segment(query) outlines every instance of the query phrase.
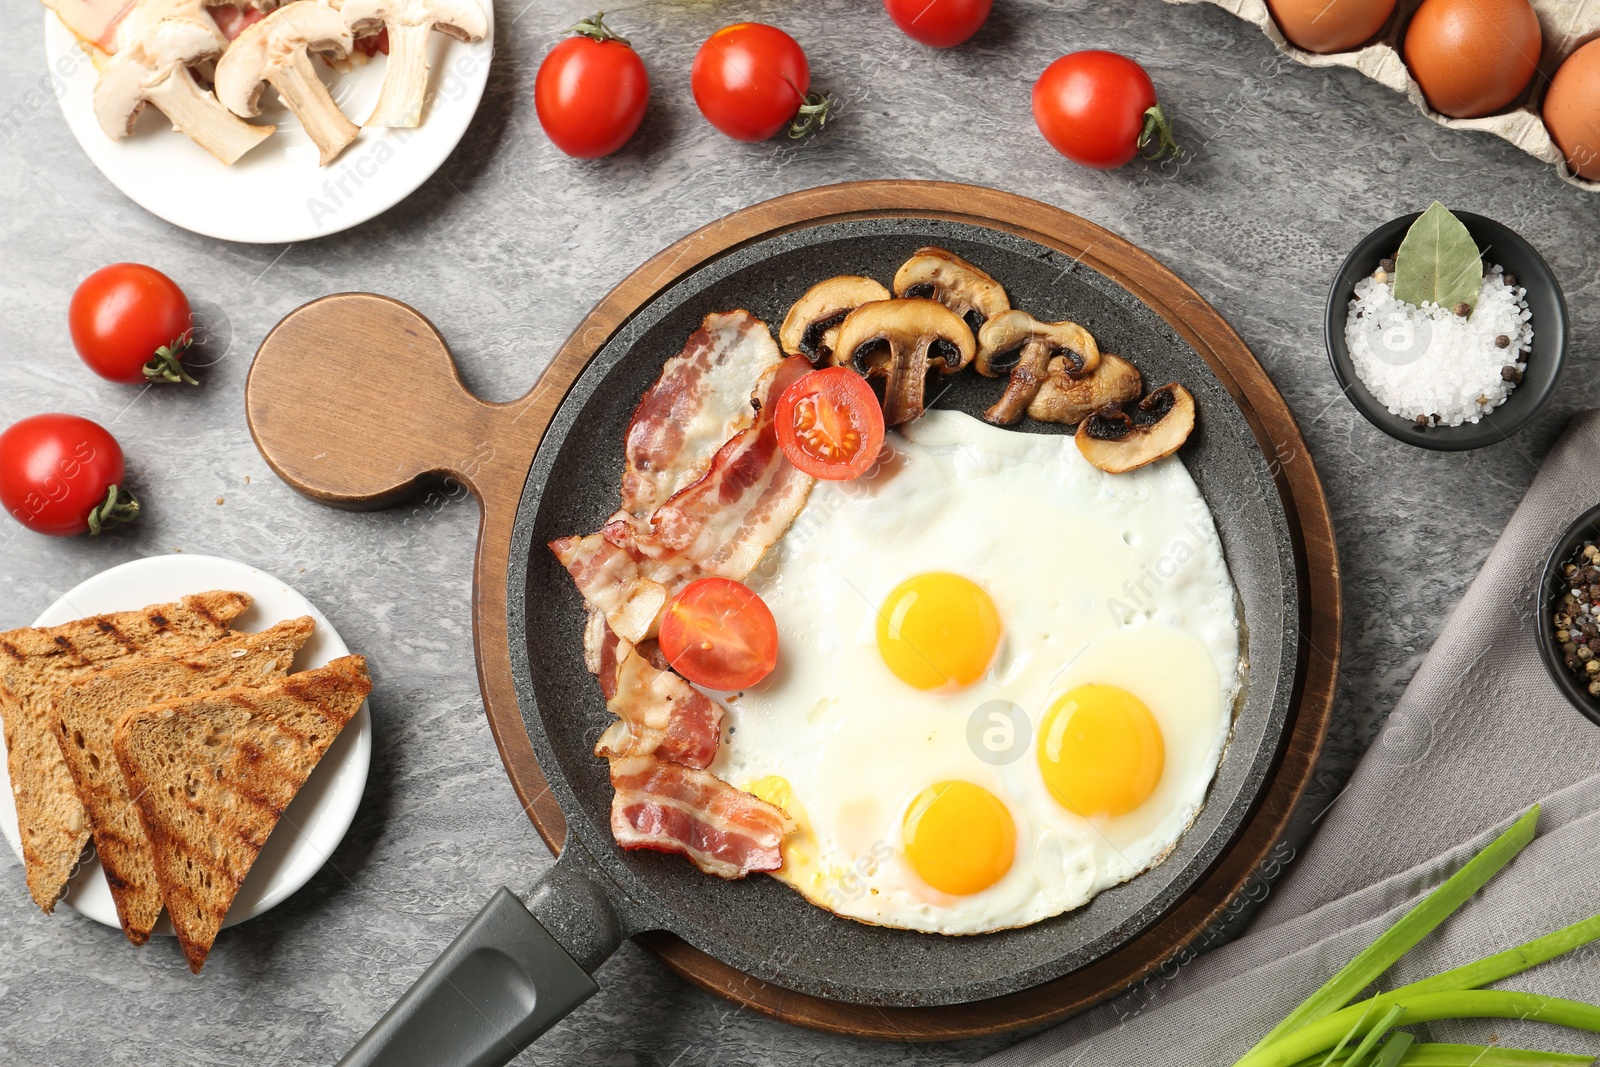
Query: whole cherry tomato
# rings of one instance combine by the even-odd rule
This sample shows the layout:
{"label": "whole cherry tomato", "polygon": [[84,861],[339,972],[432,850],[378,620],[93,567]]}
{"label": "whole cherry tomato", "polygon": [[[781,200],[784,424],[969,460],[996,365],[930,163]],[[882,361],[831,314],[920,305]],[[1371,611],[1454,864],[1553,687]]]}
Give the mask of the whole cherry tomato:
{"label": "whole cherry tomato", "polygon": [[0,505],[28,529],[55,536],[71,536],[88,531],[98,535],[104,527],[134,518],[140,509],[137,501],[121,487],[125,476],[124,454],[113,435],[89,419],[63,414],[43,414],[22,420],[0,434]]}
{"label": "whole cherry tomato", "polygon": [[698,107],[713,126],[731,138],[746,142],[766,141],[787,127],[791,137],[800,137],[826,124],[831,98],[810,93],[810,71],[803,49],[790,35],[775,27],[759,23],[740,23],[718,30],[702,45],[693,62],[690,87]]}
{"label": "whole cherry tomato", "polygon": [[993,0],[884,0],[884,5],[889,15],[902,31],[919,42],[936,48],[949,48],[964,43],[983,26],[991,11]]}
{"label": "whole cherry tomato", "polygon": [[1043,72],[1032,90],[1032,104],[1036,123],[1047,141],[1067,158],[1086,166],[1105,169],[1121,166],[1139,154],[1153,160],[1177,151],[1171,128],[1158,103],[1153,83],[1140,65],[1123,55],[1090,49],[1060,57]]}
{"label": "whole cherry tomato", "polygon": [[551,141],[566,154],[579,158],[599,158],[617,151],[637,132],[645,116],[649,95],[649,80],[644,64],[627,39],[612,32],[603,22],[603,13],[573,27],[572,35],[555,46],[542,62],[535,81],[535,101],[538,118]]}
{"label": "whole cherry tomato", "polygon": [[774,415],[780,445],[787,458],[804,473],[823,480],[848,480],[861,476],[875,462],[885,439],[885,422],[878,399],[866,381],[850,367],[835,366],[809,372],[783,391]]}
{"label": "whole cherry tomato", "polygon": [[773,614],[761,598],[745,584],[721,577],[707,577],[689,583],[668,601],[662,613],[658,638],[661,651],[675,671],[688,680],[718,691],[740,691],[758,683],[775,668],[777,657],[778,635]]}
{"label": "whole cherry tomato", "polygon": [[69,327],[74,346],[86,364],[104,378],[127,385],[155,381],[198,383],[182,368],[181,359],[191,340],[192,314],[186,295],[169,277],[149,266],[120,262],[97,270],[86,278],[75,291],[69,304]]}

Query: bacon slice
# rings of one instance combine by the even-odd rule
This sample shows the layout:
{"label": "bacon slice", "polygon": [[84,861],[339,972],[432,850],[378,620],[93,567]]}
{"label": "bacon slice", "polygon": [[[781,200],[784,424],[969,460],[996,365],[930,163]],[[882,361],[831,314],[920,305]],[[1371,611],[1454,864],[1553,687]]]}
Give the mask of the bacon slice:
{"label": "bacon slice", "polygon": [[673,592],[697,578],[714,575],[739,580],[746,578],[770,546],[780,538],[803,506],[814,480],[787,462],[781,451],[773,418],[774,398],[811,368],[802,357],[793,357],[772,368],[757,390],[761,410],[751,425],[737,433],[718,450],[702,478],[672,496],[644,522],[621,510],[597,534],[559,539],[549,546],[569,572],[589,606],[604,613],[611,628],[624,640],[636,644],[652,634],[660,610]]}
{"label": "bacon slice", "polygon": [[[657,669],[639,652],[618,641],[611,644],[611,652],[627,649],[611,672],[608,708],[618,719],[601,737],[594,754],[613,759],[646,755],[687,767],[701,769],[709,767],[718,749],[723,708],[673,672]],[[607,688],[607,676],[601,673],[602,691]],[[604,672],[606,657],[603,652],[601,668]]]}
{"label": "bacon slice", "polygon": [[782,866],[781,839],[797,827],[781,809],[735,788],[706,771],[664,762],[646,756],[612,759],[611,778],[615,791],[610,824],[617,843],[627,849],[647,849],[684,854],[704,872],[728,879],[742,878],[750,872],[776,870]]}
{"label": "bacon slice", "polygon": [[680,353],[667,360],[656,382],[646,391],[634,413],[625,438],[625,464],[622,482],[622,511],[642,518],[705,474],[715,453],[728,439],[752,423],[755,413],[750,398],[767,372],[783,358],[766,325],[744,310],[708,315]]}

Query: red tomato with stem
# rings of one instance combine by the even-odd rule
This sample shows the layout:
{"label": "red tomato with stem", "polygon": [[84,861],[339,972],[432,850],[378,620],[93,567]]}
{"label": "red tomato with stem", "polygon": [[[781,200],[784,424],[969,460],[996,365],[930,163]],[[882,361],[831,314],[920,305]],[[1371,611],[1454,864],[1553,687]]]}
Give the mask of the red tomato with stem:
{"label": "red tomato with stem", "polygon": [[1170,124],[1161,110],[1151,78],[1137,62],[1114,52],[1092,50],[1073,53],[1059,58],[1045,70],[1033,87],[1032,104],[1037,125],[1048,142],[1066,157],[1085,166],[1103,169],[1119,167],[1139,155],[1151,161],[1178,152]]}
{"label": "red tomato with stem", "polygon": [[973,36],[985,23],[992,9],[992,0],[884,0],[884,5],[891,18],[904,33],[923,44],[939,48],[949,48],[962,44]]}
{"label": "red tomato with stem", "polygon": [[182,367],[181,358],[191,343],[193,319],[189,302],[180,288],[169,277],[151,267],[132,263],[118,263],[99,269],[82,281],[69,303],[69,329],[76,350],[85,363],[100,376],[119,383],[180,382],[198,384]]}
{"label": "red tomato with stem", "polygon": [[67,414],[43,414],[22,420],[0,434],[0,505],[27,529],[54,536],[71,536],[88,531],[97,535],[107,526],[134,518],[140,509],[137,501],[121,487],[125,477],[124,453],[109,431],[90,420]]}
{"label": "red tomato with stem", "polygon": [[604,25],[602,13],[571,28],[573,34],[555,46],[542,61],[535,81],[535,104],[540,123],[553,143],[567,155],[579,158],[599,158],[617,151],[637,132],[645,116],[649,95],[649,80],[644,64],[627,39],[616,34]]}
{"label": "red tomato with stem", "polygon": [[786,128],[793,139],[825,126],[832,98],[810,92],[810,70],[804,51],[795,39],[780,29],[762,23],[741,23],[719,29],[702,45],[693,62],[690,85],[698,108],[713,126],[731,138],[746,142],[764,142]]}
{"label": "red tomato with stem", "polygon": [[865,473],[876,460],[885,440],[885,423],[880,405],[869,383],[848,366],[834,366],[810,372],[791,384],[780,396],[774,417],[780,445],[789,461],[806,474],[825,480],[851,480]]}
{"label": "red tomato with stem", "polygon": [[675,671],[690,681],[718,691],[739,691],[761,682],[776,666],[778,635],[773,615],[760,596],[739,581],[709,576],[690,583],[667,601],[660,623],[658,640],[661,651]]}

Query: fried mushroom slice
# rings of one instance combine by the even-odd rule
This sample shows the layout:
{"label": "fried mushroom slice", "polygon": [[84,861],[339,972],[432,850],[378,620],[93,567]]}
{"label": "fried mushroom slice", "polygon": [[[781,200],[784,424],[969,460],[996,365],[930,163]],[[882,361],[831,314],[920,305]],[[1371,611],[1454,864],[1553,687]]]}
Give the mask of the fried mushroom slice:
{"label": "fried mushroom slice", "polygon": [[1066,425],[1078,425],[1095,412],[1109,405],[1119,406],[1139,400],[1143,390],[1142,375],[1133,364],[1109,353],[1101,353],[1097,368],[1090,374],[1075,374],[1075,364],[1064,356],[1053,357],[1033,399],[1027,405],[1027,415],[1032,419]]}
{"label": "fried mushroom slice", "polygon": [[926,298],[936,300],[964,319],[974,334],[991,318],[1010,309],[1010,302],[1002,285],[979,267],[944,249],[929,246],[921,248],[898,270],[892,283],[895,297]]}
{"label": "fried mushroom slice", "polygon": [[[1049,323],[1041,322],[1025,311],[1013,309],[1001,313],[987,320],[977,334],[978,348],[974,366],[985,377],[999,377],[1009,369],[1010,380],[1002,397],[983,414],[985,421],[1001,426],[1018,422],[1040,389],[1053,358],[1062,358],[1063,374],[1073,378],[1093,374],[1100,364],[1100,352],[1093,336],[1080,325],[1068,321]],[[1015,361],[1007,364],[1002,357],[1017,354]]]}
{"label": "fried mushroom slice", "polygon": [[815,366],[830,362],[838,327],[849,313],[865,303],[890,299],[892,293],[877,281],[866,277],[845,275],[828,279],[813,286],[791,307],[780,329],[779,341],[784,355],[803,355]]}
{"label": "fried mushroom slice", "polygon": [[866,377],[885,379],[884,414],[886,426],[900,425],[920,417],[925,411],[924,390],[930,370],[946,376],[967,366],[975,356],[976,341],[967,325],[957,314],[934,300],[912,298],[868,302],[850,313],[840,324],[831,360],[835,365],[848,364]]}
{"label": "fried mushroom slice", "polygon": [[1078,427],[1075,438],[1079,450],[1090,463],[1107,473],[1124,473],[1173,454],[1185,443],[1195,425],[1195,406],[1191,394],[1181,385],[1171,383],[1152,392],[1136,405],[1109,405],[1086,418]]}

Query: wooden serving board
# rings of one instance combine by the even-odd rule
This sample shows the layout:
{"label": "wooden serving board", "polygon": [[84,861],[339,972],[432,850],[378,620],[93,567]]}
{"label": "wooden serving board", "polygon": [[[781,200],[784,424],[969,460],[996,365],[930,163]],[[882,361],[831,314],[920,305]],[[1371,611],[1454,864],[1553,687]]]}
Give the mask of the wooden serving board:
{"label": "wooden serving board", "polygon": [[818,223],[882,217],[920,217],[954,221],[1010,233],[1066,253],[1122,285],[1160,315],[1199,353],[1234,398],[1271,464],[1290,524],[1301,585],[1300,660],[1294,705],[1274,773],[1231,847],[1192,892],[1157,923],[1116,951],[1067,976],[1008,996],[954,1007],[881,1009],[804,995],[744,975],[667,933],[643,934],[637,939],[688,981],[753,1009],[796,1024],[853,1035],[910,1040],[946,1040],[1020,1028],[1080,1011],[1146,978],[1217,919],[1256,872],[1268,864],[1310,776],[1331,714],[1340,645],[1340,579],[1328,506],[1304,441],[1282,397],[1242,340],[1201,296],[1150,256],[1119,237],[1067,212],[1005,192],[949,183],[883,181],[851,183],[798,192],[744,209],[692,233],[649,260],[604,297],[560,349],[528,394],[504,405],[483,402],[466,391],[444,340],[424,316],[403,304],[374,294],[342,293],[309,303],[286,317],[263,341],[249,375],[245,401],[251,432],[266,461],[292,487],[325,504],[354,510],[389,506],[437,478],[452,477],[471,489],[483,507],[475,571],[474,628],[477,663],[487,714],[510,779],[529,816],[552,851],[559,851],[567,823],[547,788],[515,700],[508,647],[507,570],[513,522],[534,453],[560,402],[591,358],[628,319],[677,278],[750,241]]}

